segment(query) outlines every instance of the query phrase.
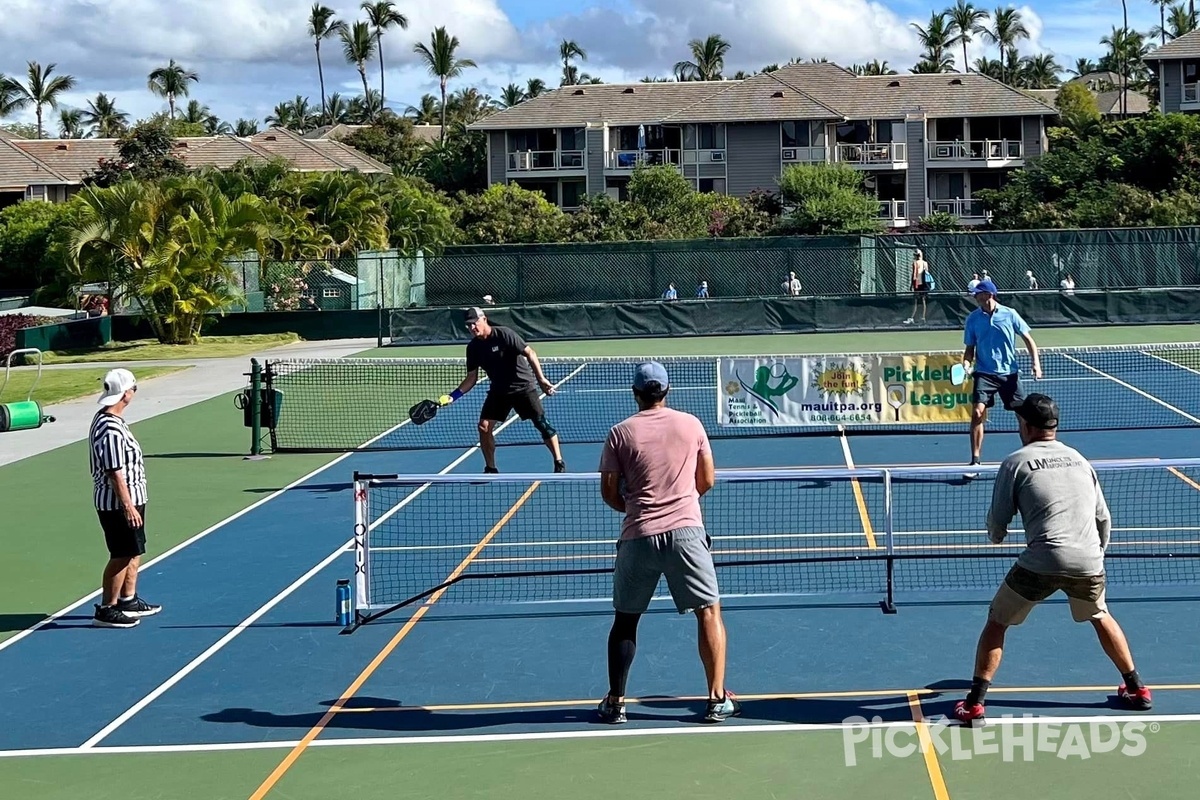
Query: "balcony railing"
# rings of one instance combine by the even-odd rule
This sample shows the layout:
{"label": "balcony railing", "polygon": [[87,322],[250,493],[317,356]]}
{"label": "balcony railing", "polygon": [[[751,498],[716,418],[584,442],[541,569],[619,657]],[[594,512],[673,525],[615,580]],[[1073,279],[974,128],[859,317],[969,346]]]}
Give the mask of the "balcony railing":
{"label": "balcony railing", "polygon": [[970,198],[963,199],[928,199],[927,213],[947,213],[963,219],[987,219],[987,214],[982,200]]}
{"label": "balcony railing", "polygon": [[1185,83],[1182,87],[1182,103],[1187,104],[1200,104],[1200,83]]}
{"label": "balcony railing", "polygon": [[946,162],[1009,161],[1023,159],[1023,142],[1019,140],[1003,139],[996,140],[986,139],[967,141],[933,141],[928,144],[928,158],[930,162]]}
{"label": "balcony railing", "polygon": [[889,220],[903,220],[907,218],[907,202],[903,200],[881,200],[879,203],[879,218]]}
{"label": "balcony railing", "polygon": [[585,152],[579,150],[563,151],[551,150],[549,151],[520,151],[508,153],[508,172],[523,172],[569,170],[582,170],[585,166]]}
{"label": "balcony railing", "polygon": [[828,159],[828,152],[825,146],[811,146],[809,147],[782,147],[781,152],[781,161],[786,164],[791,163],[825,163]]}
{"label": "balcony railing", "polygon": [[681,162],[681,149],[648,149],[646,150],[611,150],[606,153],[605,166],[606,170],[632,170],[639,163],[651,166],[667,164],[678,166]]}
{"label": "balcony railing", "polygon": [[889,167],[905,164],[907,160],[906,143],[869,143],[857,144],[837,143],[835,151],[836,161],[857,166],[878,167]]}

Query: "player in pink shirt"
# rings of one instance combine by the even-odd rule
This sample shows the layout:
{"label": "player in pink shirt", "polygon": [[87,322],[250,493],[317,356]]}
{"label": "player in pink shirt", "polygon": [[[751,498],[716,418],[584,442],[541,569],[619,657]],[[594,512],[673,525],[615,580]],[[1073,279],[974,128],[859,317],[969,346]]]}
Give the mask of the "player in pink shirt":
{"label": "player in pink shirt", "polygon": [[710,549],[711,540],[704,528],[699,498],[715,484],[714,464],[707,434],[697,417],[666,407],[670,379],[663,365],[650,361],[637,367],[632,388],[639,412],[611,428],[600,459],[601,493],[606,504],[625,515],[613,575],[614,622],[608,639],[609,691],[597,709],[602,720],[613,724],[627,721],[624,699],[626,683],[635,654],[637,624],[647,609],[663,574],[679,613],[696,612],[701,654],[710,693],[704,721],[719,722],[740,712],[739,702],[724,686],[726,636],[720,612],[718,585]]}

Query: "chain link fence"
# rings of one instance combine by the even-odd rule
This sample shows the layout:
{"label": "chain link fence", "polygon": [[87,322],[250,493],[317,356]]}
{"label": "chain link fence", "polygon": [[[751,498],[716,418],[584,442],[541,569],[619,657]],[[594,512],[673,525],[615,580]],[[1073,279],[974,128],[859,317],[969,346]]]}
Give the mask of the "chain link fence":
{"label": "chain link fence", "polygon": [[425,256],[407,257],[391,251],[365,251],[333,259],[313,259],[284,261],[262,260],[252,253],[227,263],[233,271],[235,284],[244,297],[244,305],[232,310],[248,312],[280,311],[355,310],[383,308],[401,308],[425,305]]}
{"label": "chain link fence", "polygon": [[672,285],[680,298],[694,297],[703,281],[711,297],[760,297],[786,294],[785,283],[793,272],[802,284],[801,294],[826,296],[907,293],[915,250],[921,249],[940,291],[963,291],[974,275],[991,278],[1002,291],[1057,290],[1068,276],[1078,289],[1190,286],[1200,284],[1200,227],[1178,228],[918,234],[841,237],[784,237],[772,239],[462,247],[426,260],[426,301],[431,306],[473,306],[489,295],[497,305],[659,299]]}

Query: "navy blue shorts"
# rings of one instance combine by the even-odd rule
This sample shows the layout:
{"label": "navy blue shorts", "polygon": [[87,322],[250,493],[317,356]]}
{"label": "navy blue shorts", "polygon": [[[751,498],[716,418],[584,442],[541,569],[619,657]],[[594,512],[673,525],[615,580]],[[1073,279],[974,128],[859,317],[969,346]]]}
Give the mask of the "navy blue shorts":
{"label": "navy blue shorts", "polygon": [[1017,373],[1002,376],[983,373],[975,373],[972,397],[972,404],[977,405],[982,404],[988,408],[993,407],[996,395],[999,394],[1005,409],[1011,409],[1022,402],[1023,398]]}

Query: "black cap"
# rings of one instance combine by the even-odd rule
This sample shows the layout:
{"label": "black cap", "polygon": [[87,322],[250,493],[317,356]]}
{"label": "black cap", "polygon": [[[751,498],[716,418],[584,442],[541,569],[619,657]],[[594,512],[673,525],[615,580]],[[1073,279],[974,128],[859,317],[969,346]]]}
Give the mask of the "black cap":
{"label": "black cap", "polygon": [[1035,393],[1025,397],[1022,403],[1014,408],[1014,412],[1032,426],[1041,429],[1054,429],[1058,427],[1059,421],[1059,410],[1055,401],[1045,394]]}
{"label": "black cap", "polygon": [[482,309],[478,307],[471,307],[466,311],[465,318],[466,323],[473,323],[486,316]]}

